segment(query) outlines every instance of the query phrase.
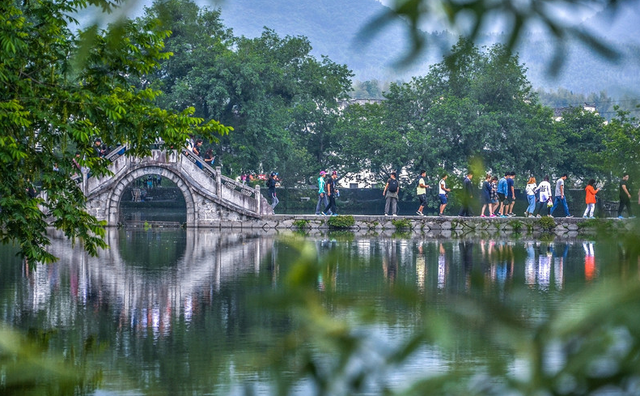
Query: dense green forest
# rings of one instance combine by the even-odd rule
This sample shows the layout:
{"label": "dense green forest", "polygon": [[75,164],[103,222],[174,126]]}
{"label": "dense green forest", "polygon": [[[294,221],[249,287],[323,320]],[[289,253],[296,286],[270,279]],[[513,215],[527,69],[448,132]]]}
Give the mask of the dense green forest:
{"label": "dense green forest", "polygon": [[[258,38],[237,37],[224,25],[219,10],[202,9],[187,0],[174,0],[156,4],[147,11],[144,24],[160,18],[172,34],[166,41],[166,50],[174,55],[162,63],[160,68],[145,77],[144,83],[165,92],[158,103],[177,111],[193,106],[198,117],[215,119],[235,130],[211,146],[227,174],[236,175],[246,172],[278,172],[287,186],[307,183],[321,169],[336,169],[345,177],[358,177],[365,171],[374,177],[373,183],[383,180],[390,171],[403,169],[412,175],[425,168],[432,176],[444,172],[459,173],[470,167],[477,173],[515,171],[520,175],[571,174],[572,181],[579,181],[591,178],[608,179],[634,167],[607,148],[624,148],[622,136],[615,137],[619,126],[637,147],[635,120],[624,113],[610,117],[618,121],[607,124],[602,116],[584,111],[576,97],[569,96],[563,119],[555,123],[553,109],[542,104],[541,97],[549,101],[554,95],[534,91],[520,58],[499,44],[483,49],[461,38],[425,75],[413,77],[410,82],[381,83],[376,81],[352,83],[353,75],[348,65],[340,65],[327,57],[317,58],[311,54],[311,46],[306,36],[282,37],[267,27]],[[338,104],[357,91],[382,101],[340,108]],[[609,99],[603,95],[584,99],[605,102]]]}

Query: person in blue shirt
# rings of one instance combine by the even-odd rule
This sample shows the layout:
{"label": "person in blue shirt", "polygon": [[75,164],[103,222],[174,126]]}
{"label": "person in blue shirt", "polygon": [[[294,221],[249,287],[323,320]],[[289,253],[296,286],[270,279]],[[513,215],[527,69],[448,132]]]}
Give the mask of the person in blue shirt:
{"label": "person in blue shirt", "polygon": [[328,203],[325,188],[326,183],[325,179],[326,171],[320,171],[320,175],[317,180],[318,182],[318,201],[316,206],[315,215],[322,215],[322,210],[326,207]]}
{"label": "person in blue shirt", "polygon": [[499,202],[499,213],[500,217],[505,217],[504,214],[505,205],[504,202],[506,198],[508,192],[507,185],[507,178],[509,177],[509,173],[505,173],[504,175],[498,182],[497,190]]}

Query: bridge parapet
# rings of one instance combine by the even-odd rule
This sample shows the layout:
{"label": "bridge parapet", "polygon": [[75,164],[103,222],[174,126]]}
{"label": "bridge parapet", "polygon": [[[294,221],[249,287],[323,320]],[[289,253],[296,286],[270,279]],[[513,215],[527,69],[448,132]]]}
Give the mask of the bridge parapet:
{"label": "bridge parapet", "polygon": [[126,156],[126,146],[120,146],[106,157],[112,162],[109,168],[112,174],[99,177],[91,177],[83,179],[83,191],[87,197],[87,210],[99,219],[106,220],[109,225],[115,225],[120,222],[119,205],[126,187],[138,178],[147,175],[156,174],[173,181],[183,193],[187,207],[187,226],[204,227],[227,220],[234,221],[250,218],[256,218],[274,213],[260,193],[259,187],[251,188],[221,174],[221,167],[212,168],[189,150],[151,150],[151,155],[143,158]]}

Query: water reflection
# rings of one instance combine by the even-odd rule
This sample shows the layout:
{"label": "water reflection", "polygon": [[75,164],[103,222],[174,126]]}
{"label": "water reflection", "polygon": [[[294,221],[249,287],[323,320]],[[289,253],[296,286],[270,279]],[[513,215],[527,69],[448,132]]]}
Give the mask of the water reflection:
{"label": "water reflection", "polygon": [[[99,257],[91,258],[78,246],[72,246],[64,239],[55,239],[51,251],[61,258],[60,263],[39,267],[36,272],[22,266],[21,279],[16,279],[21,309],[36,313],[45,313],[52,323],[70,327],[76,325],[73,313],[82,307],[111,310],[120,328],[129,327],[138,331],[151,329],[154,337],[168,335],[175,319],[191,322],[199,307],[210,303],[226,282],[233,288],[242,274],[261,275],[261,267],[275,289],[281,281],[280,264],[290,261],[294,248],[272,236],[262,236],[211,232],[151,230],[144,231],[110,230],[107,238],[111,249],[100,253]],[[531,241],[478,240],[448,241],[444,240],[364,239],[342,242],[324,238],[313,240],[319,259],[333,253],[337,270],[326,269],[318,274],[318,288],[323,291],[328,284],[338,290],[347,284],[359,287],[368,287],[353,282],[376,282],[375,262],[380,263],[380,276],[388,286],[409,280],[421,292],[466,292],[470,290],[474,271],[482,271],[486,284],[500,290],[515,282],[540,291],[560,291],[564,288],[567,262],[571,256],[575,266],[578,255],[576,248],[570,256],[571,247],[582,247],[581,264],[585,282],[597,280],[596,250],[593,242],[585,241],[578,244]],[[355,260],[369,268],[361,275],[349,264]],[[517,262],[518,256],[522,257],[521,264]]]}
{"label": "water reflection", "polygon": [[[61,238],[54,238],[51,252],[61,258],[60,262],[30,271],[3,253],[0,301],[0,319],[19,328],[60,329],[58,347],[64,349],[91,334],[97,334],[108,350],[103,364],[112,372],[106,387],[122,390],[162,388],[166,394],[205,393],[229,383],[241,356],[260,351],[266,341],[280,338],[292,328],[290,314],[256,309],[256,302],[280,290],[289,266],[298,259],[301,240],[280,239],[277,235],[240,234],[200,230],[111,230],[108,234],[109,249],[96,258],[89,257],[82,249]],[[314,286],[326,296],[357,296],[359,303],[379,306],[390,318],[381,318],[378,331],[394,339],[413,330],[419,316],[410,308],[389,304],[386,297],[393,290],[402,286],[422,295],[420,303],[436,309],[448,307],[450,296],[469,293],[477,286],[504,299],[510,298],[513,287],[520,286],[532,292],[525,312],[548,312],[558,302],[557,296],[569,287],[580,288],[599,279],[595,256],[601,254],[600,246],[588,241],[557,241],[553,242],[504,240],[384,239],[365,237],[343,240],[320,236],[305,240],[313,245],[321,265]],[[426,361],[433,370],[461,357],[473,362],[474,346],[462,342],[451,356],[431,347],[407,370],[423,373]],[[129,380],[117,382],[123,376]]]}

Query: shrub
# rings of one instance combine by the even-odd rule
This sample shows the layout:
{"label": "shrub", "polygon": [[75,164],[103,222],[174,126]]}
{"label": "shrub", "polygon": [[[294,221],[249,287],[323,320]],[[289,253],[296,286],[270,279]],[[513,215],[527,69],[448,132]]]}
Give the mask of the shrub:
{"label": "shrub", "polygon": [[512,228],[514,232],[518,233],[522,230],[523,226],[523,224],[521,221],[517,220],[513,220],[507,223],[512,227]]}
{"label": "shrub", "polygon": [[297,228],[299,230],[303,230],[307,228],[310,222],[310,220],[306,219],[298,219],[293,222],[293,226]]}
{"label": "shrub", "polygon": [[543,217],[536,221],[539,226],[545,230],[549,231],[554,229],[557,226],[553,217]]}
{"label": "shrub", "polygon": [[411,228],[411,223],[409,219],[394,219],[390,222],[395,226],[396,230],[396,231],[400,232],[405,231]]}
{"label": "shrub", "polygon": [[340,229],[344,229],[352,227],[355,223],[354,217],[350,215],[343,216],[339,215],[340,216],[331,216],[328,220],[328,224],[330,228]]}

